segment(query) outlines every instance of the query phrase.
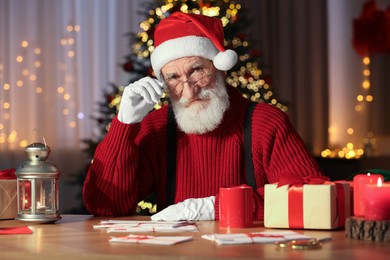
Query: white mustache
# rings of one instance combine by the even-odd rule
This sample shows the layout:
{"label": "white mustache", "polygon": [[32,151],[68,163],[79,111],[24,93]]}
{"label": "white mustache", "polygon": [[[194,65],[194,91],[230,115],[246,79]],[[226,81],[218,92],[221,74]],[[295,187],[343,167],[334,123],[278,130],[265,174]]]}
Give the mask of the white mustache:
{"label": "white mustache", "polygon": [[179,101],[178,102],[182,105],[186,107],[193,101],[191,100],[205,100],[210,98],[210,93],[211,91],[207,89],[201,89],[200,91],[194,98],[190,99],[189,99],[185,97],[181,97]]}

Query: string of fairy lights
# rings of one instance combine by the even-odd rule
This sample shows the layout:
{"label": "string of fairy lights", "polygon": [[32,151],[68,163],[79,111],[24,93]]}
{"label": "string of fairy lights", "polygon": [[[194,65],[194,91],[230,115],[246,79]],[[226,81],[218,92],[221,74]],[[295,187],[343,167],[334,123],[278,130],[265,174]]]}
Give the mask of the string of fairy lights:
{"label": "string of fairy lights", "polygon": [[[337,158],[356,159],[360,158],[365,155],[368,156],[376,149],[376,139],[374,133],[369,131],[360,144],[355,144],[352,142],[347,142],[345,146],[340,148],[329,148],[325,149],[321,152],[321,156],[325,158]],[[371,71],[370,70],[370,58],[367,56],[362,58],[362,62],[363,66],[362,73],[361,92],[356,97],[356,101],[355,105],[354,110],[357,114],[365,113],[370,103],[373,102],[374,98],[370,92],[371,85],[370,78]],[[350,127],[345,130],[349,136],[353,136],[356,132],[354,128]],[[334,134],[334,129],[329,128],[329,133],[330,135]]]}
{"label": "string of fairy lights", "polygon": [[[17,79],[12,82],[10,79],[5,77],[6,73],[9,69],[6,64],[0,63],[0,80],[3,93],[0,100],[2,109],[0,120],[0,146],[7,146],[9,149],[15,147],[15,145],[23,148],[29,144],[31,136],[21,136],[16,129],[7,130],[6,126],[11,124],[11,110],[15,104],[11,104],[10,97],[12,92],[18,89],[29,89],[33,88],[35,95],[44,95],[46,87],[41,84],[40,75],[43,75],[44,66],[43,61],[44,50],[27,39],[20,41],[18,52],[11,63],[16,61],[15,71]],[[72,97],[67,88],[67,82],[70,82],[74,76],[70,73],[66,73],[67,66],[66,61],[59,65],[61,71],[65,71],[63,84],[57,85],[57,93],[65,103],[62,112],[63,117],[68,117],[73,115],[71,105],[72,101]],[[80,32],[80,26],[70,24],[66,26],[64,37],[61,38],[58,44],[63,48],[62,51],[65,55],[65,59],[74,59],[76,55],[75,45],[76,41],[75,33]],[[71,118],[67,125],[70,128],[77,128],[77,119]],[[80,112],[75,115],[78,119],[84,118],[84,114]]]}

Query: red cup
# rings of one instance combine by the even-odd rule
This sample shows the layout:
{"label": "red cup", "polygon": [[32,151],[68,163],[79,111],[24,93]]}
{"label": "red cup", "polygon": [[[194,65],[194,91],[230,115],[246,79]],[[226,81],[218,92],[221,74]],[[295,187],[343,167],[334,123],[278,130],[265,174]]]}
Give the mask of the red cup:
{"label": "red cup", "polygon": [[219,226],[222,228],[247,228],[253,226],[253,192],[252,187],[246,185],[237,186],[228,188],[220,188],[219,209]]}

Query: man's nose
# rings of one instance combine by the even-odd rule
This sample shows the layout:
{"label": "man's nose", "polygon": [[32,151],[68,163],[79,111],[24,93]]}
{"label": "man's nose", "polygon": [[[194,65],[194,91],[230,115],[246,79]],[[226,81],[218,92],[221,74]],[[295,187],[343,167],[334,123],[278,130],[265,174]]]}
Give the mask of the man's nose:
{"label": "man's nose", "polygon": [[182,82],[183,86],[183,89],[182,96],[188,99],[189,100],[193,99],[197,94],[199,90],[199,89],[196,85],[192,84],[188,81],[184,81],[186,82]]}

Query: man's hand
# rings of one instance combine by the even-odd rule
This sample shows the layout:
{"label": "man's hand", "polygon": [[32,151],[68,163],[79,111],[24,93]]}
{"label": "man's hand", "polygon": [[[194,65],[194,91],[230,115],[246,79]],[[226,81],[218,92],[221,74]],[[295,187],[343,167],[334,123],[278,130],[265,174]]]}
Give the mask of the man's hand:
{"label": "man's hand", "polygon": [[146,115],[152,110],[155,104],[159,102],[160,98],[164,91],[163,83],[162,83],[156,79],[149,77],[145,77],[125,87],[124,91],[122,95],[120,106],[118,114],[118,120],[124,123],[129,124],[141,122]]}
{"label": "man's hand", "polygon": [[210,197],[202,198],[193,198],[187,199],[182,202],[172,205],[166,208],[160,212],[152,216],[151,219],[154,221],[175,221],[186,220],[190,221],[205,220],[215,220],[214,202],[215,204],[215,195]]}

